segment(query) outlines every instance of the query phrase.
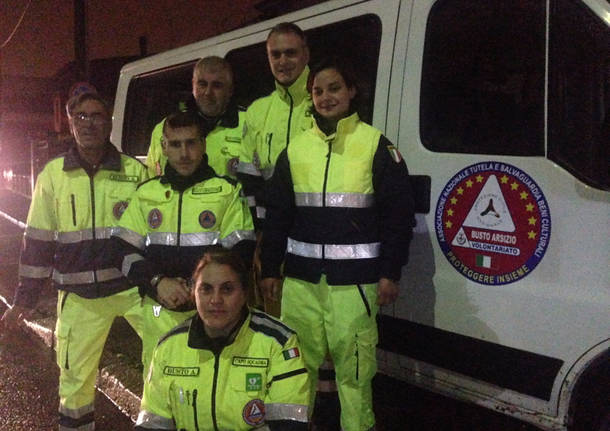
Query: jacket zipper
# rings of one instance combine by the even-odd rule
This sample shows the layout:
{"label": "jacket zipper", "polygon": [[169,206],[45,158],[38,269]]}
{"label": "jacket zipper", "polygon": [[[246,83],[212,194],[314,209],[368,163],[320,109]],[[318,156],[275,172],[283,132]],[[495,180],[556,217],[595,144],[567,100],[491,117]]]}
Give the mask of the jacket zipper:
{"label": "jacket zipper", "polygon": [[291,95],[287,90],[286,92],[290,100],[290,107],[287,127],[286,144],[286,148],[289,144],[290,140],[290,138],[291,120],[293,112],[293,108],[294,104],[293,99]]}
{"label": "jacket zipper", "polygon": [[72,216],[73,225],[75,226],[77,225],[76,220],[76,214],[75,199],[75,195],[73,194],[71,194],[70,198],[71,202]]}
{"label": "jacket zipper", "polygon": [[197,393],[198,393],[197,389],[194,389],[192,395],[193,395],[192,408],[193,406],[194,421],[195,431],[199,431],[198,421],[197,406],[196,402],[197,398]]}
{"label": "jacket zipper", "polygon": [[219,359],[220,353],[214,353],[215,358],[214,369],[214,373],[212,389],[211,400],[211,410],[212,420],[214,427],[214,431],[218,431],[218,427],[216,415],[216,397],[217,383],[219,368]]}
{"label": "jacket zipper", "polygon": [[178,215],[177,236],[177,247],[181,246],[180,245],[181,229],[181,221],[182,209],[183,195],[183,191],[181,191],[179,195],[179,207],[178,205],[179,210]]}
{"label": "jacket zipper", "polygon": [[[323,185],[322,196],[322,207],[326,207],[326,193],[328,177],[332,146],[332,140],[331,140],[329,141],[328,142],[328,148],[327,159],[325,168]],[[322,259],[325,259],[325,253],[324,246],[322,246]]]}
{"label": "jacket zipper", "polygon": [[357,287],[360,294],[362,300],[366,308],[367,314],[370,318],[371,316],[371,312],[370,305],[368,301],[361,285],[357,283]]}
{"label": "jacket zipper", "polygon": [[[95,217],[96,217],[95,212],[95,193],[94,180],[93,176],[90,176],[90,189],[91,197],[92,219],[92,238],[94,242],[96,239],[96,233],[95,228],[96,230]],[[94,265],[93,272],[94,281],[96,288],[96,297],[101,297],[100,291],[100,287],[98,283],[96,269],[96,265]]]}

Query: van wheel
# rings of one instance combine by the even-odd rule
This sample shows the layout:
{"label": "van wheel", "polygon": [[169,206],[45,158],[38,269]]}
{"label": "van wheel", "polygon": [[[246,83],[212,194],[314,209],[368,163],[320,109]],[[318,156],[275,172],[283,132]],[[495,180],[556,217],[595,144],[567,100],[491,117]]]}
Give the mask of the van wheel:
{"label": "van wheel", "polygon": [[602,358],[598,358],[592,368],[585,373],[576,385],[574,398],[570,408],[571,412],[570,419],[569,431],[610,431],[610,356],[606,353]]}

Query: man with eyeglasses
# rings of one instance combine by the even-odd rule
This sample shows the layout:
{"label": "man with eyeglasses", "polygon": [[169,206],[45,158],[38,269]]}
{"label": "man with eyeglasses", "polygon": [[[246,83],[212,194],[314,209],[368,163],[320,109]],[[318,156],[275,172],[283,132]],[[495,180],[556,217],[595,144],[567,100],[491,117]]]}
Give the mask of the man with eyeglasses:
{"label": "man with eyeglasses", "polygon": [[109,251],[111,229],[122,215],[138,185],[147,175],[145,166],[134,158],[119,153],[109,140],[111,128],[111,113],[107,104],[98,94],[82,93],[71,98],[66,105],[70,129],[74,138],[74,145],[64,154],[48,162],[38,177],[27,220],[19,269],[19,282],[12,307],[3,315],[1,328],[3,332],[15,331],[23,318],[30,314],[37,302],[44,284],[50,279],[58,291],[58,312],[55,332],[56,340],[57,363],[60,368],[59,387],[59,430],[94,430],[94,402],[96,374],[106,338],[115,317],[123,315],[141,336],[141,315],[139,289],[132,287],[115,264],[115,259]]}

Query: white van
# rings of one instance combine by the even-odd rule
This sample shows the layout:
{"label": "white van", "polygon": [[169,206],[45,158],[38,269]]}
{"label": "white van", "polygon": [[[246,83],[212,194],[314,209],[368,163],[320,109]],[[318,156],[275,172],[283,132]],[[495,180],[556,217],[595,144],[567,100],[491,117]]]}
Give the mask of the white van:
{"label": "white van", "polygon": [[396,384],[407,382],[514,416],[548,430],[607,430],[610,425],[610,225],[610,2],[603,0],[336,0],[128,64],[122,69],[115,105],[112,142],[130,154],[145,155],[153,126],[189,96],[193,62],[206,55],[226,56],[235,68],[237,101],[243,105],[273,90],[273,80],[267,65],[264,44],[269,28],[282,21],[294,21],[307,32],[313,60],[337,52],[356,61],[368,100],[369,120],[398,146],[409,167],[417,191],[418,214],[410,261],[403,271],[401,295],[395,304],[384,308],[380,317],[379,369]]}

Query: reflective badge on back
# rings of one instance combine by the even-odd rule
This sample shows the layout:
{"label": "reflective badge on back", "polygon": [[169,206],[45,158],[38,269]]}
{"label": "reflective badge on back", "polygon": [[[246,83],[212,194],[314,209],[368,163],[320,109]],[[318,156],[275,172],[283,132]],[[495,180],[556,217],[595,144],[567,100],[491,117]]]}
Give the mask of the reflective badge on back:
{"label": "reflective badge on back", "polygon": [[534,180],[518,168],[504,163],[489,161],[468,166],[451,178],[439,196],[435,216],[435,228],[440,247],[451,265],[465,277],[480,284],[497,285],[512,283],[526,276],[536,267],[543,257],[549,242],[551,230],[550,210],[544,195]]}

